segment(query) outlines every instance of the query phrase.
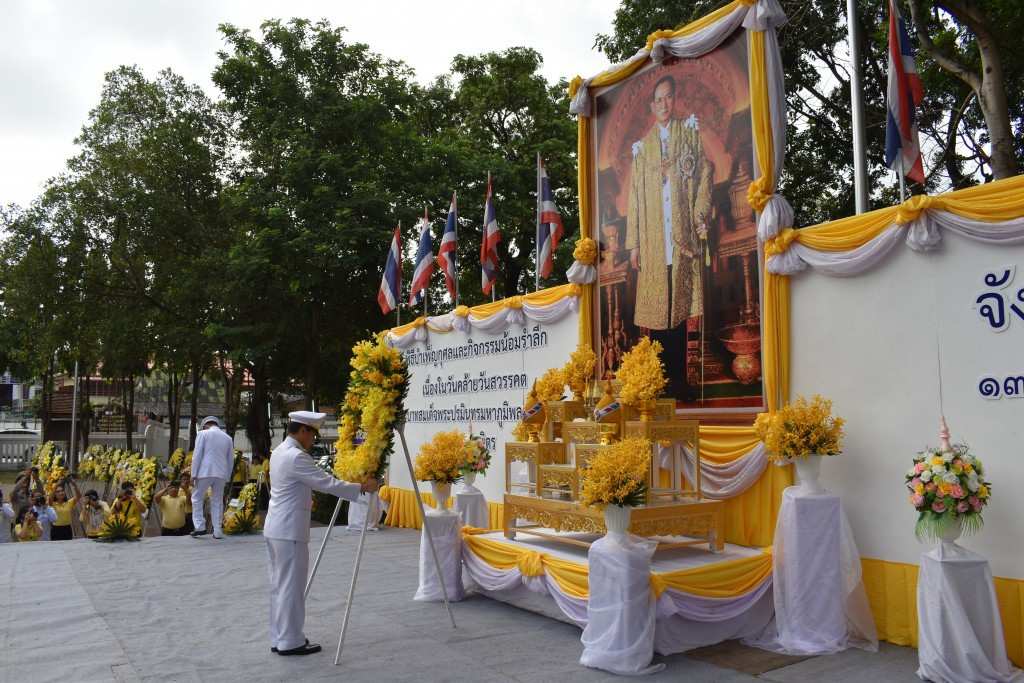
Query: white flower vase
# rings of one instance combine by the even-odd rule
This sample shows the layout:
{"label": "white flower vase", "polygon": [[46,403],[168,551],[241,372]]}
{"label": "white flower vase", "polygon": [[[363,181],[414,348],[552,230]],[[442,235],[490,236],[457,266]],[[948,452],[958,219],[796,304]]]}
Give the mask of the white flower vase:
{"label": "white flower vase", "polygon": [[608,504],[604,508],[604,520],[608,535],[613,536],[624,536],[629,528],[632,509],[631,507]]}
{"label": "white flower vase", "polygon": [[942,543],[953,543],[960,538],[962,531],[961,525],[955,521],[946,525],[940,530],[936,532],[937,539]]}
{"label": "white flower vase", "polygon": [[436,507],[438,511],[443,512],[447,510],[447,502],[451,494],[451,483],[432,481],[431,484],[433,496],[434,496],[437,504]]}
{"label": "white flower vase", "polygon": [[820,484],[819,480],[821,463],[825,456],[815,455],[811,455],[806,458],[793,458],[798,479],[798,488],[800,492],[810,494],[820,493],[825,491],[824,487]]}
{"label": "white flower vase", "polygon": [[477,475],[477,471],[471,471],[463,475],[462,479],[463,483],[467,486],[472,486],[474,483]]}

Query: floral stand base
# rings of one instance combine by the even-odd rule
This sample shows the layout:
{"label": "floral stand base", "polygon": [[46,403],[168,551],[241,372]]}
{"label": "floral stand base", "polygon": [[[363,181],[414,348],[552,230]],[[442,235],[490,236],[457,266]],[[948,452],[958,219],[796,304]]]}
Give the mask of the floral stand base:
{"label": "floral stand base", "polygon": [[797,476],[797,487],[801,493],[811,495],[823,493],[827,491],[819,481],[821,464],[825,456],[813,455],[806,458],[796,458],[793,460]]}

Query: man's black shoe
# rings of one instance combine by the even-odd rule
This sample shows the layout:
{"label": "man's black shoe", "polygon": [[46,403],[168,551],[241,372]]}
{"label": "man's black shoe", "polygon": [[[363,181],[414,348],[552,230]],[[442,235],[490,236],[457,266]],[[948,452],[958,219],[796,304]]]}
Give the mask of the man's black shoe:
{"label": "man's black shoe", "polygon": [[193,530],[189,535],[196,538],[200,537],[207,534],[208,533],[205,529],[203,530]]}
{"label": "man's black shoe", "polygon": [[[272,653],[278,653],[278,651],[279,651],[277,647],[272,647],[271,650]],[[305,645],[308,645],[309,643],[308,637],[306,640],[305,638]]]}
{"label": "man's black shoe", "polygon": [[302,646],[287,650],[280,650],[276,653],[281,656],[302,655],[306,655],[316,653],[321,651],[321,646],[318,644],[311,644],[307,642]]}

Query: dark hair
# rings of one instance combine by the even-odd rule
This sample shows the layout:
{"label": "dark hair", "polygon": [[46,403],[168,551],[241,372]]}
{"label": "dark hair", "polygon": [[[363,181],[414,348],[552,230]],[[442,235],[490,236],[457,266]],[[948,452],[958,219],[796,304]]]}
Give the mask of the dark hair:
{"label": "dark hair", "polygon": [[96,490],[90,489],[85,492],[84,495],[85,498],[91,498],[96,500],[100,499]]}
{"label": "dark hair", "polygon": [[291,435],[298,433],[299,429],[303,427],[309,429],[313,429],[309,425],[302,423],[294,421],[290,421],[288,425],[287,432],[290,436]]}
{"label": "dark hair", "polygon": [[673,96],[676,91],[676,84],[674,79],[671,75],[666,75],[661,78],[656,82],[654,87],[651,92],[651,100],[654,101],[656,96],[655,94],[660,85],[664,83],[668,83],[671,88]]}
{"label": "dark hair", "polygon": [[16,516],[15,523],[18,524],[22,524],[25,516],[32,508],[27,504],[20,507]]}
{"label": "dark hair", "polygon": [[174,479],[169,482],[169,486],[174,487],[180,487],[181,483],[179,479]]}
{"label": "dark hair", "polygon": [[122,483],[121,488],[124,491],[130,491],[128,490],[135,491],[135,486],[131,481],[127,481]]}

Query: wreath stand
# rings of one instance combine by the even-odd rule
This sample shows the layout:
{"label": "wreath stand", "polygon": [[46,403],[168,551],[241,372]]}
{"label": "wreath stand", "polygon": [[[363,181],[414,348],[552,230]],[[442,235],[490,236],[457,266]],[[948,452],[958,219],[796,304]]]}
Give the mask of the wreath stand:
{"label": "wreath stand", "polygon": [[[426,522],[425,510],[406,441],[403,428],[397,428],[412,482],[424,529],[430,548],[435,568],[452,628],[456,626],[444,579],[429,526]],[[369,514],[364,520],[360,536],[347,602],[334,664],[338,665],[339,663],[351,610],[369,519]],[[326,533],[319,550],[304,591],[304,599],[308,594],[327,543],[341,509],[341,499],[339,498]]]}

